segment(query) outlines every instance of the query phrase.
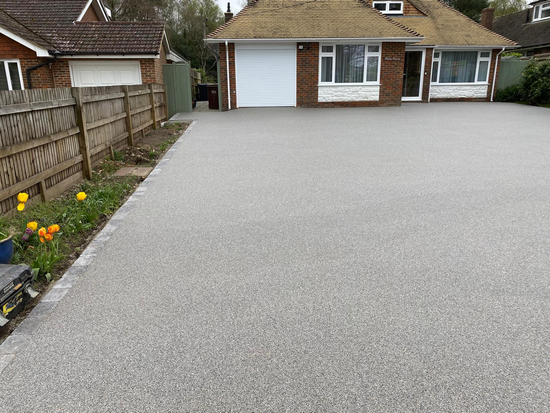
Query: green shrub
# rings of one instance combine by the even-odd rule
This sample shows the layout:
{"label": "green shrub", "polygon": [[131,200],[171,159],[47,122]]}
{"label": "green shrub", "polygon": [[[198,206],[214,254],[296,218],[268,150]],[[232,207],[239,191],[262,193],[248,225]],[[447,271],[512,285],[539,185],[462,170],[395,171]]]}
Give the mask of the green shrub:
{"label": "green shrub", "polygon": [[550,61],[540,61],[532,60],[523,71],[519,89],[523,99],[530,105],[540,105],[550,103]]}
{"label": "green shrub", "polygon": [[522,94],[520,90],[520,85],[513,85],[508,87],[504,89],[498,90],[495,96],[495,101],[500,102],[516,102],[522,100]]}

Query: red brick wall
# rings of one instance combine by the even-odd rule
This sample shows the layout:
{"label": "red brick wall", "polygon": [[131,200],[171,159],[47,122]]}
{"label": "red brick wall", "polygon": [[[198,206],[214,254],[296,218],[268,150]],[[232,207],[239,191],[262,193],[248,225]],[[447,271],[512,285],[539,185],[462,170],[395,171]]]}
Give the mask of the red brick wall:
{"label": "red brick wall", "polygon": [[92,5],[90,5],[90,6],[86,12],[81,20],[81,21],[86,22],[101,21],[99,18]]}
{"label": "red brick wall", "polygon": [[[220,77],[219,81],[221,89],[222,103],[222,110],[228,110],[227,81],[226,49],[224,44],[219,44],[220,66]],[[229,64],[229,77],[231,92],[231,107],[236,109],[236,89],[235,66],[235,46],[232,42],[228,44]]]}
{"label": "red brick wall", "polygon": [[[298,43],[297,54],[297,107],[313,107],[318,105],[318,91],[319,69],[319,43]],[[299,46],[303,46],[303,50],[299,50]]]}
{"label": "red brick wall", "polygon": [[[405,47],[405,43],[383,43],[382,49],[380,101],[332,102],[318,102],[319,56],[319,43],[297,43],[304,49],[297,48],[297,107],[354,107],[377,106],[397,106],[401,105],[402,82]],[[228,110],[227,97],[227,79],[225,45],[220,43],[220,81],[222,92],[222,110]],[[229,55],[231,98],[231,107],[236,108],[235,63],[234,44],[229,44]]]}
{"label": "red brick wall", "polygon": [[423,16],[425,15],[421,12],[414,6],[409,2],[407,0],[403,0],[403,14],[406,15],[414,15]]}
{"label": "red brick wall", "polygon": [[[25,88],[28,88],[26,76],[26,69],[27,69],[48,60],[50,58],[38,58],[35,52],[3,35],[0,35],[0,59],[19,59],[20,61],[22,75]],[[47,65],[31,72],[31,78],[33,83],[33,87],[38,88],[50,88],[55,87],[52,71]]]}
{"label": "red brick wall", "polygon": [[159,58],[151,59],[144,59],[140,60],[142,80],[143,83],[164,83],[163,76],[163,65],[167,63],[166,57],[166,53],[163,45],[162,44]]}
{"label": "red brick wall", "polygon": [[64,59],[56,61],[53,65],[53,75],[55,87],[72,87],[71,79],[70,74],[69,61]]}
{"label": "red brick wall", "polygon": [[405,43],[382,43],[381,68],[380,106],[400,106],[402,97],[403,80],[405,53]]}

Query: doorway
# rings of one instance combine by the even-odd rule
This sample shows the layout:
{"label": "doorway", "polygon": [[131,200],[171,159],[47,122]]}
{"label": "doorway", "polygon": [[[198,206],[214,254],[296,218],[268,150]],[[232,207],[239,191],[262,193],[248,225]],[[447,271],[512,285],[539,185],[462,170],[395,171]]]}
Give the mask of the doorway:
{"label": "doorway", "polygon": [[405,101],[421,101],[422,99],[423,76],[424,68],[424,50],[407,50],[405,53],[402,100]]}

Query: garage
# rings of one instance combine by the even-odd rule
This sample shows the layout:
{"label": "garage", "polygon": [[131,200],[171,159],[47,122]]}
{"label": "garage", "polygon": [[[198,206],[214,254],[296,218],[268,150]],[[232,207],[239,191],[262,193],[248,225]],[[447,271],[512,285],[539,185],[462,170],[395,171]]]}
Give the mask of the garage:
{"label": "garage", "polygon": [[80,62],[70,61],[71,82],[74,87],[86,87],[103,86],[124,85],[141,84],[141,70],[139,61],[103,61],[99,62],[85,61]]}
{"label": "garage", "polygon": [[296,106],[296,43],[287,44],[235,44],[237,107],[261,107]]}

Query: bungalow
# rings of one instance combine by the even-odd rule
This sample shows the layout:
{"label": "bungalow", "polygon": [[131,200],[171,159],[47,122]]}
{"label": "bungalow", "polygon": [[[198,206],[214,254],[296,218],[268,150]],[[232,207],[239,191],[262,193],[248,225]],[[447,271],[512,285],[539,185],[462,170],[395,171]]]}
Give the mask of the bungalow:
{"label": "bungalow", "polygon": [[31,1],[9,0],[0,0],[0,90],[15,90],[27,88],[46,88],[80,86],[105,86],[125,84],[163,83],[162,67],[164,63],[184,60],[170,50],[162,22],[110,22],[109,11],[100,0],[35,0]]}
{"label": "bungalow", "polygon": [[242,107],[283,106],[314,107],[399,106],[402,101],[435,101],[450,100],[491,101],[498,69],[498,59],[506,47],[514,47],[515,43],[485,28],[438,0],[254,0],[239,13],[206,37],[207,43],[217,44],[219,48],[220,79],[223,110]]}

